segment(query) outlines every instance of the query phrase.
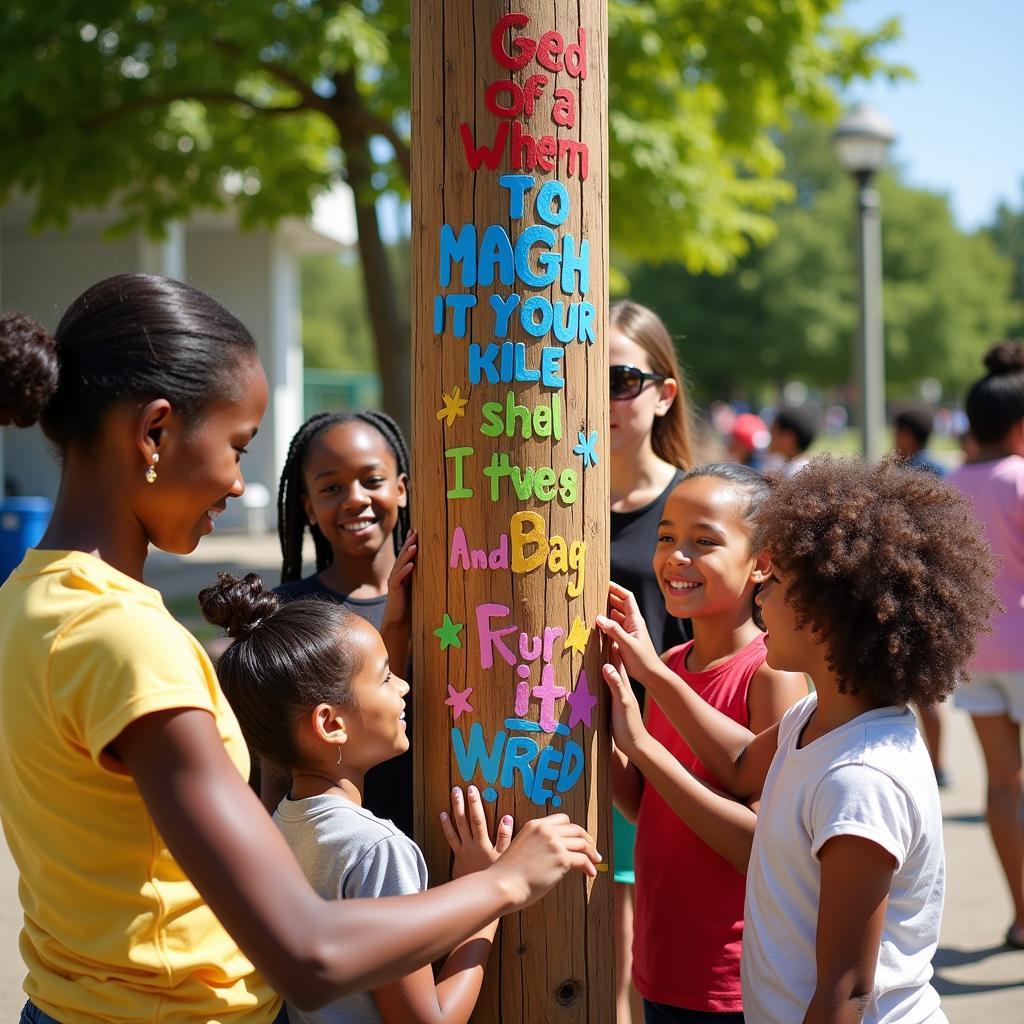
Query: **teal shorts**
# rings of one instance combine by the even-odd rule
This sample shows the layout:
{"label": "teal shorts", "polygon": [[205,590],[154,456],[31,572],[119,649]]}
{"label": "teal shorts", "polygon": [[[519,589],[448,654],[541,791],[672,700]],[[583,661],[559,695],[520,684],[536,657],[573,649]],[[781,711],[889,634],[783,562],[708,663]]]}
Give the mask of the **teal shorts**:
{"label": "teal shorts", "polygon": [[629,822],[617,809],[613,807],[613,877],[615,882],[627,884],[635,884],[634,863],[634,849],[636,830],[636,826]]}

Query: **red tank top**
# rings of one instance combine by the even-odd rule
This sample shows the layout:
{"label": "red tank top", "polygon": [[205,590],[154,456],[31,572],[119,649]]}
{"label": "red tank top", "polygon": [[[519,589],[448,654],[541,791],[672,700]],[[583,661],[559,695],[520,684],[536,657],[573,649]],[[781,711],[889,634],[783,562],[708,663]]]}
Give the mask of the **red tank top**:
{"label": "red tank top", "polygon": [[[651,785],[645,785],[640,805],[635,850],[634,982],[640,994],[647,1000],[699,1011],[724,1013],[742,1011],[740,965],[745,878],[681,821]],[[759,635],[731,658],[707,672],[690,672],[684,667],[692,642],[672,650],[666,664],[706,701],[745,727],[749,725],[747,695],[751,678],[766,659],[764,636]],[[648,700],[647,730],[698,778],[722,788],[671,725],[655,701]]]}

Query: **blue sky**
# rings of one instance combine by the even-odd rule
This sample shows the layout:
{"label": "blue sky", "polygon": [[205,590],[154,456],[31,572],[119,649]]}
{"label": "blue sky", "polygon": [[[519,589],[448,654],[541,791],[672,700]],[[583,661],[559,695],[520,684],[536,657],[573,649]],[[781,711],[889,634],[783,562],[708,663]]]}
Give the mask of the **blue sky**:
{"label": "blue sky", "polygon": [[892,155],[904,166],[908,183],[949,194],[957,222],[967,230],[989,222],[1000,199],[1020,210],[1024,201],[1024,0],[848,0],[841,19],[860,28],[874,27],[895,14],[902,22],[903,38],[885,51],[891,61],[913,67],[916,78],[891,84],[882,80],[850,87],[849,100],[866,100],[891,118],[900,137]]}

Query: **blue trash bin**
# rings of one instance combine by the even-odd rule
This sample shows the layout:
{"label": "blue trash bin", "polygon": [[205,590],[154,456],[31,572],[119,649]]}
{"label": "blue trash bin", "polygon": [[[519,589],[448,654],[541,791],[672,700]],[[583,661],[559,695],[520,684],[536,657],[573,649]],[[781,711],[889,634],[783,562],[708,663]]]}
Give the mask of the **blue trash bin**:
{"label": "blue trash bin", "polygon": [[0,584],[4,581],[22,560],[26,550],[38,542],[46,529],[52,510],[52,503],[48,498],[27,496],[5,498],[0,503]]}

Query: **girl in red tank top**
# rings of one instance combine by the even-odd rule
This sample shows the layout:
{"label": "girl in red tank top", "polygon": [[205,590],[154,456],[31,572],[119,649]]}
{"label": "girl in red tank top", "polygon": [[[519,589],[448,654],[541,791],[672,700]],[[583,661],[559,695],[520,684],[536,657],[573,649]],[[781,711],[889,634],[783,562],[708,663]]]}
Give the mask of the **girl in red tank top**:
{"label": "girl in red tank top", "polygon": [[[766,554],[751,549],[757,510],[770,489],[761,474],[739,465],[710,465],[691,471],[668,497],[652,564],[670,616],[692,620],[694,640],[665,653],[663,660],[707,702],[755,732],[776,722],[788,707],[808,692],[803,675],[776,671],[766,666],[764,635],[755,619],[754,594],[771,573]],[[745,859],[742,847],[726,831],[715,849],[690,829],[651,786],[644,787],[640,773],[620,757],[614,776],[616,803],[627,817],[637,821],[634,981],[645,1002],[645,1022],[742,1021],[740,974]],[[655,702],[648,702],[646,727],[692,774],[711,788],[722,788],[669,723]],[[736,803],[738,829],[753,832],[756,808]]]}

